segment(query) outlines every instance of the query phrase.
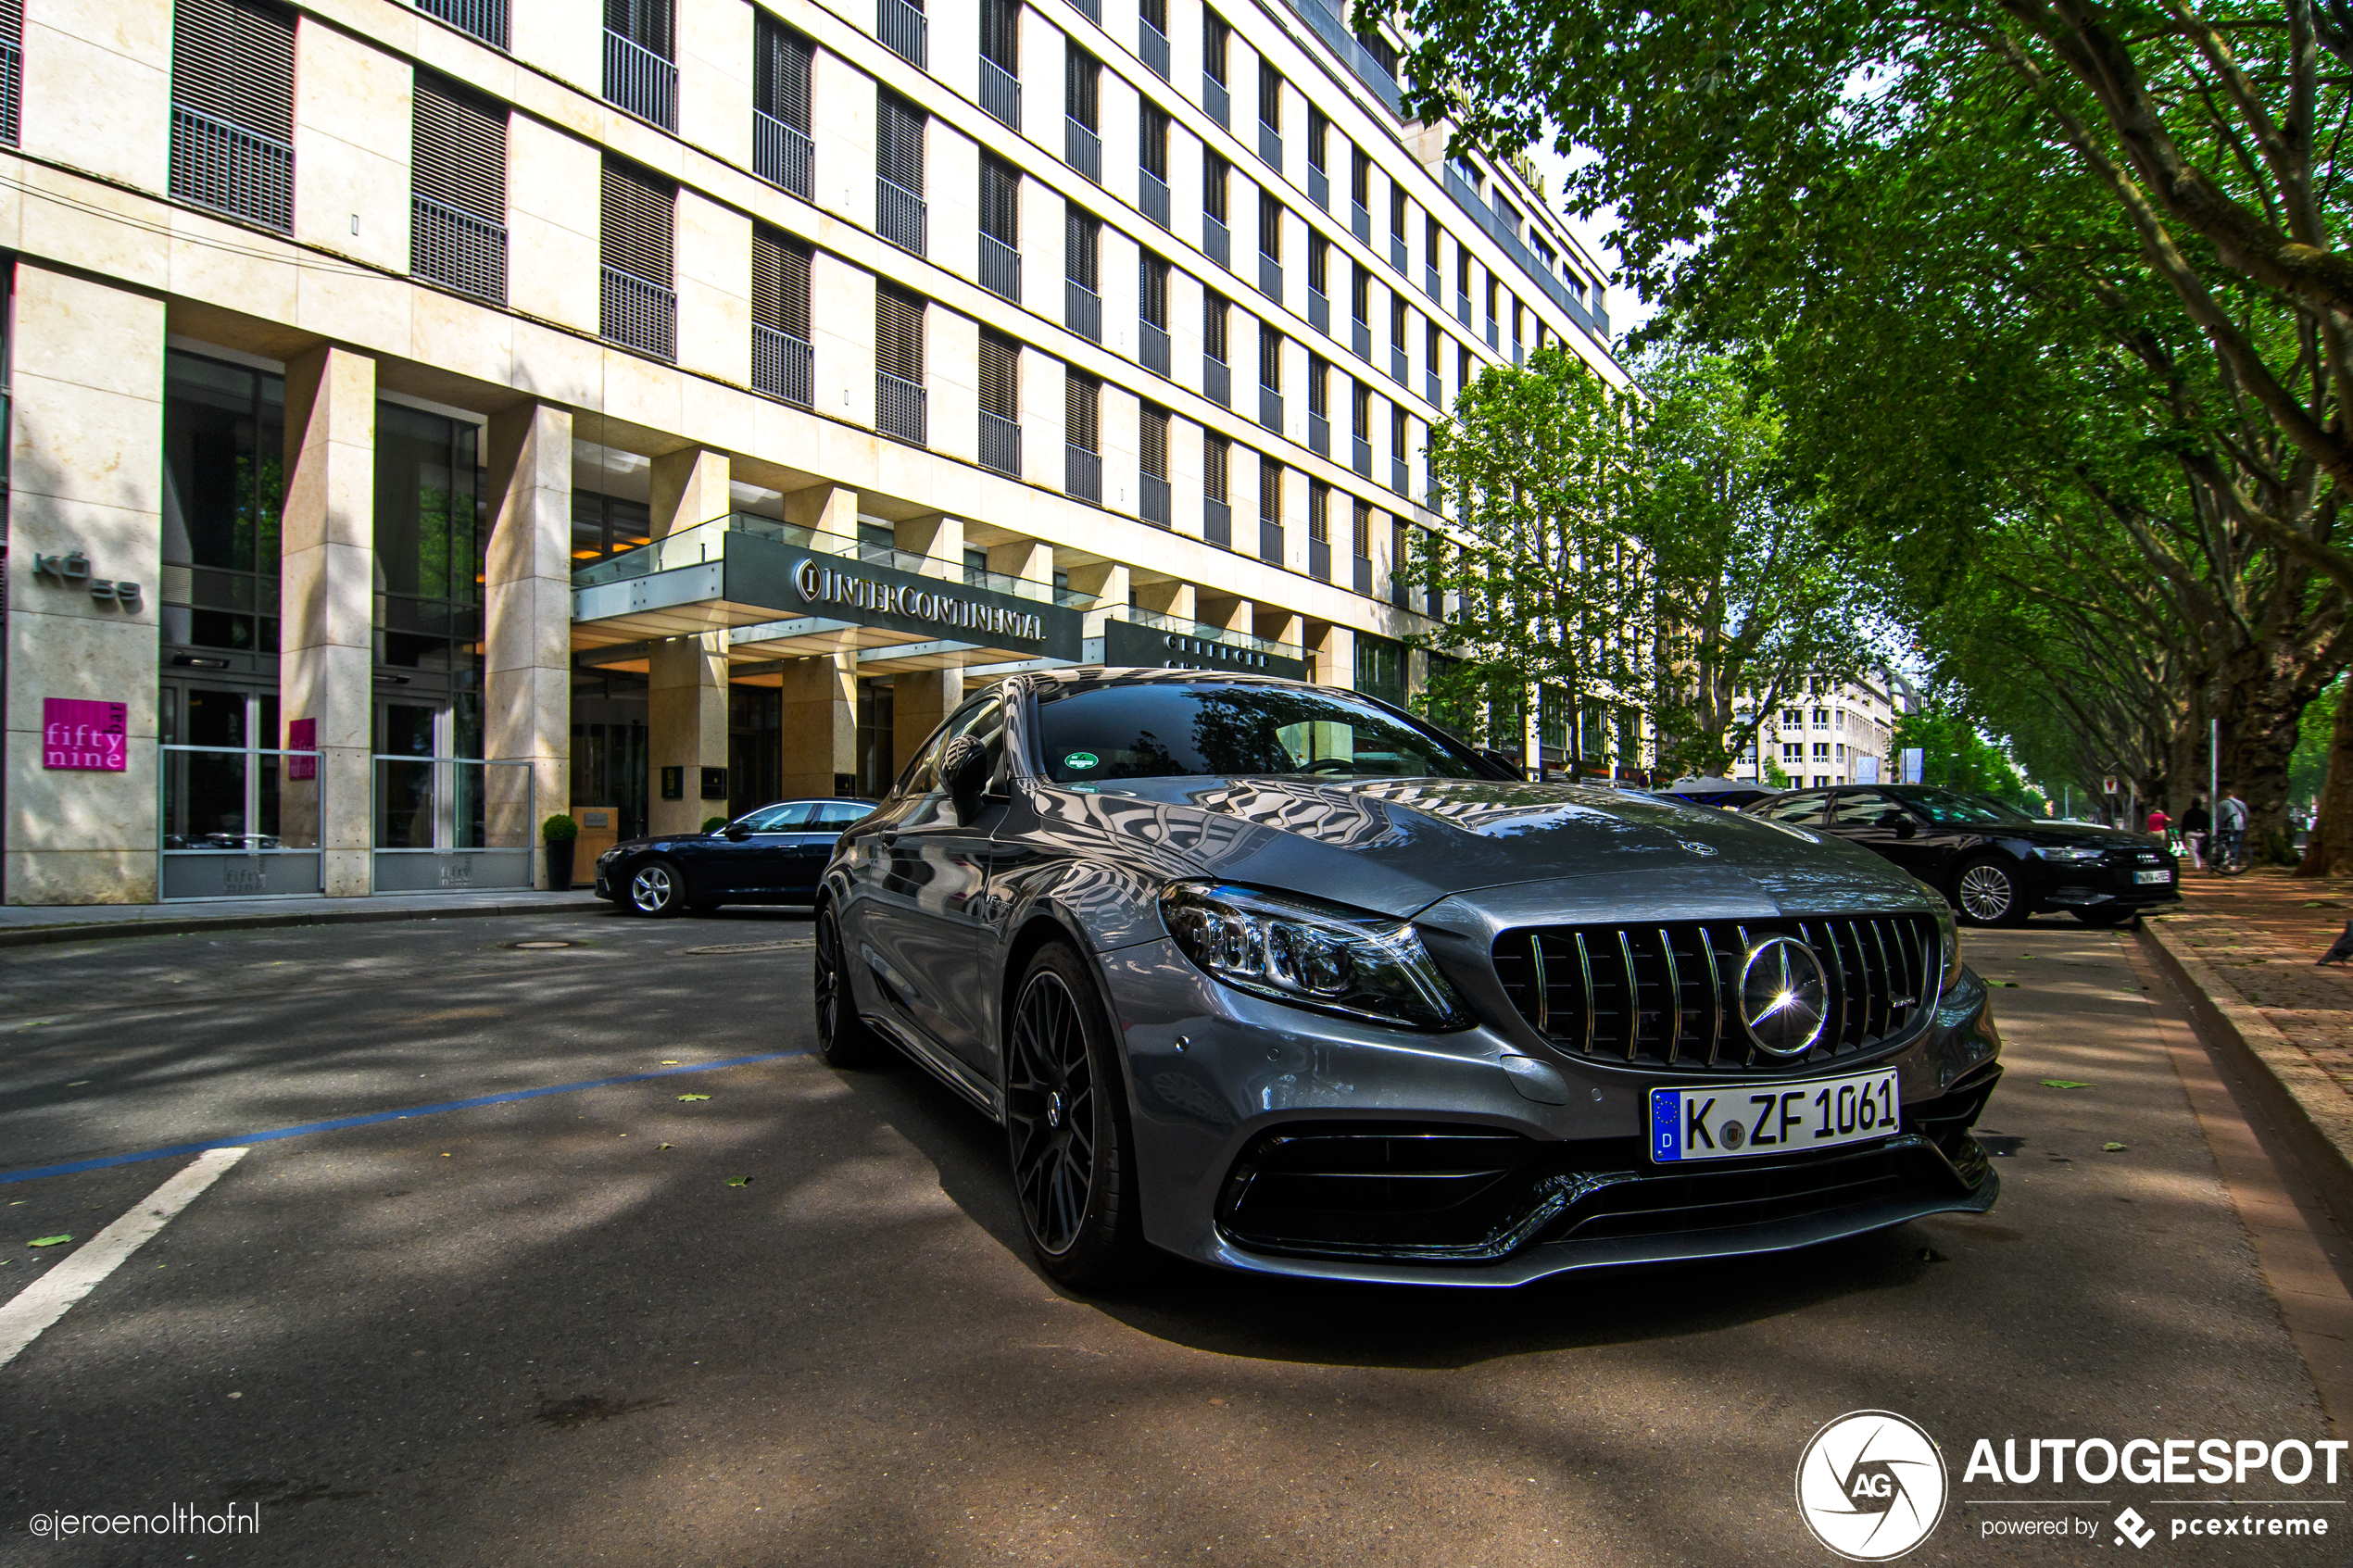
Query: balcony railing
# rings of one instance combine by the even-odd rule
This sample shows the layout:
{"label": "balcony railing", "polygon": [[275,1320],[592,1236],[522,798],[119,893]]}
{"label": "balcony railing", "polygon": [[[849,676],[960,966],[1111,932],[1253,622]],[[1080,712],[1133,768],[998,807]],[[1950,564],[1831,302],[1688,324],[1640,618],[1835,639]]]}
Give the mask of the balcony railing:
{"label": "balcony railing", "polygon": [[1425,263],[1423,289],[1433,303],[1442,307],[1443,302],[1442,278],[1439,268],[1433,263]]}
{"label": "balcony railing", "polygon": [[1065,444],[1065,492],[1072,496],[1100,506],[1101,499],[1101,461],[1100,454],[1073,445]]}
{"label": "balcony railing", "polygon": [[1330,426],[1328,419],[1325,415],[1311,412],[1309,416],[1309,443],[1311,449],[1317,455],[1328,458],[1330,452]]}
{"label": "balcony railing", "polygon": [[1169,332],[1147,320],[1140,320],[1141,364],[1147,370],[1165,378],[1172,377],[1172,342]]}
{"label": "balcony railing", "polygon": [[1101,23],[1100,0],[1071,0],[1072,6],[1099,27]]}
{"label": "balcony railing", "polygon": [[1139,169],[1142,210],[1146,218],[1164,230],[1172,231],[1171,213],[1171,192],[1168,184],[1148,169]]}
{"label": "balcony railing", "polygon": [[1391,114],[1403,120],[1403,98],[1398,83],[1355,36],[1340,15],[1346,7],[1327,4],[1323,0],[1290,0],[1291,9],[1309,24],[1339,59],[1382,101]]}
{"label": "balcony railing", "polygon": [[632,114],[665,129],[675,130],[678,70],[676,64],[608,28],[604,33],[603,69],[603,95],[606,100]]}
{"label": "balcony railing", "polygon": [[1370,352],[1372,345],[1371,330],[1368,322],[1361,319],[1353,319],[1351,343],[1353,350],[1357,357],[1370,363]]}
{"label": "balcony railing", "polygon": [[813,407],[813,345],[756,322],[752,329],[753,357],[753,382],[754,389],[804,407]]}
{"label": "balcony railing", "polygon": [[1473,328],[1473,319],[1471,300],[1467,294],[1457,292],[1455,298],[1455,315],[1461,325],[1467,330]]}
{"label": "balcony railing", "polygon": [[1203,216],[1203,232],[1202,248],[1206,256],[1219,266],[1230,270],[1230,232],[1226,223],[1205,212]]}
{"label": "balcony railing", "polygon": [[1444,405],[1442,377],[1434,368],[1425,372],[1425,390],[1427,400],[1434,407],[1443,410]]}
{"label": "balcony railing", "polygon": [[1499,350],[1500,345],[1498,321],[1491,316],[1486,322],[1485,335],[1488,345],[1491,350]]}
{"label": "balcony railing", "polygon": [[677,293],[606,263],[602,268],[600,333],[607,340],[666,359],[674,359]]}
{"label": "balcony railing", "polygon": [[886,371],[876,370],[876,428],[879,433],[918,446],[927,444],[926,395],[925,387]]}
{"label": "balcony railing", "polygon": [[293,152],[289,144],[174,103],[171,107],[170,194],[179,199],[287,232],[292,232]]}
{"label": "balcony railing", "polygon": [[1311,288],[1308,292],[1309,314],[1310,324],[1315,330],[1327,335],[1330,332],[1330,315],[1328,299],[1325,295]]}
{"label": "balcony railing", "polygon": [[1101,295],[1076,280],[1065,279],[1065,324],[1069,330],[1098,344],[1101,342],[1102,330]]}
{"label": "balcony railing", "polygon": [[979,425],[978,445],[979,460],[983,466],[1015,478],[1020,478],[1023,472],[1021,427],[1016,421],[982,409],[978,415]]}
{"label": "balcony railing", "polygon": [[1071,168],[1093,182],[1101,184],[1101,142],[1097,132],[1065,115],[1065,160]]}
{"label": "balcony railing", "polygon": [[1408,496],[1410,493],[1409,465],[1403,458],[1392,458],[1390,467],[1390,488],[1401,496]]}
{"label": "balcony railing", "polygon": [[1308,174],[1308,189],[1311,199],[1318,207],[1328,210],[1330,202],[1329,181],[1327,172],[1323,169],[1311,166]]}
{"label": "balcony railing", "polygon": [[1204,497],[1203,537],[1206,542],[1218,546],[1231,548],[1231,509],[1229,504],[1224,501]]}
{"label": "balcony railing", "polygon": [[1403,277],[1410,277],[1409,263],[1409,254],[1407,243],[1403,235],[1392,233],[1390,239],[1390,258],[1392,269]]}
{"label": "balcony railing", "polygon": [[1262,384],[1259,390],[1259,422],[1264,428],[1279,434],[1284,427],[1284,398],[1278,391]]}
{"label": "balcony railing", "polygon": [[1259,528],[1258,554],[1261,560],[1278,565],[1284,562],[1284,532],[1282,524],[1261,518]]}
{"label": "balcony railing", "polygon": [[888,179],[876,176],[876,232],[882,239],[920,256],[926,253],[927,218],[925,199]]}
{"label": "balcony railing", "polygon": [[1170,73],[1170,41],[1148,20],[1139,18],[1139,56],[1150,69],[1166,82]]}
{"label": "balcony railing", "polygon": [[906,0],[877,0],[876,35],[885,46],[920,69],[927,69],[927,19],[921,8]]}
{"label": "balcony railing", "polygon": [[811,137],[794,126],[754,109],[754,171],[759,177],[807,201],[813,201],[813,148]]}
{"label": "balcony railing", "polygon": [[22,87],[22,57],[20,46],[13,43],[0,44],[0,141],[11,145],[19,144]]}
{"label": "balcony railing", "polygon": [[984,111],[1013,130],[1020,130],[1022,122],[1021,83],[1018,79],[994,61],[983,56],[980,60],[980,102]]}
{"label": "balcony railing", "polygon": [[1230,369],[1225,362],[1204,355],[1203,376],[1203,396],[1222,407],[1230,407]]}
{"label": "balcony railing", "polygon": [[1353,559],[1352,583],[1353,591],[1358,595],[1368,597],[1373,596],[1373,563],[1369,558],[1356,555]]}
{"label": "balcony railing", "polygon": [[507,0],[415,0],[417,8],[503,50],[510,47],[509,19]]}
{"label": "balcony railing", "polygon": [[1111,612],[1112,617],[1131,624],[1140,625],[1227,646],[1248,649],[1287,659],[1302,659],[1305,650],[1296,645],[1290,645],[1227,626],[1175,617],[1132,605]]}
{"label": "balcony railing", "polygon": [[990,234],[983,232],[977,236],[979,281],[983,287],[1010,301],[1020,303],[1023,294],[1021,256],[1019,252]]}
{"label": "balcony railing", "polygon": [[1167,478],[1143,473],[1140,477],[1139,512],[1142,521],[1163,528],[1173,528],[1173,511],[1171,485]]}
{"label": "balcony railing", "polygon": [[1259,282],[1258,286],[1261,293],[1279,304],[1283,298],[1284,280],[1282,265],[1275,258],[1262,251],[1258,258]]}
{"label": "balcony railing", "polygon": [[1204,71],[1202,82],[1202,107],[1222,127],[1229,125],[1230,117],[1230,98],[1227,87]]}
{"label": "balcony railing", "polygon": [[1407,609],[1412,608],[1412,585],[1408,579],[1397,571],[1393,562],[1390,586],[1390,600],[1396,608]]}
{"label": "balcony railing", "polygon": [[455,290],[501,305],[507,296],[509,235],[505,226],[434,201],[421,194],[412,194],[412,273]]}
{"label": "balcony railing", "polygon": [[1365,206],[1351,200],[1351,219],[1352,232],[1359,241],[1369,245],[1371,232],[1371,220],[1369,211]]}
{"label": "balcony railing", "polygon": [[1308,543],[1308,565],[1310,575],[1319,580],[1328,582],[1331,575],[1331,547],[1327,539],[1310,536]]}
{"label": "balcony railing", "polygon": [[1597,302],[1589,307],[1556,273],[1540,262],[1506,220],[1480,198],[1476,189],[1449,163],[1442,181],[1458,207],[1482,229],[1575,322],[1606,340],[1610,328],[1607,311]]}
{"label": "balcony railing", "polygon": [[1403,345],[1393,344],[1390,350],[1390,370],[1392,380],[1402,386],[1407,383],[1409,372],[1408,353]]}
{"label": "balcony railing", "polygon": [[1270,168],[1279,172],[1283,167],[1283,141],[1279,132],[1263,120],[1258,123],[1257,135],[1260,157]]}
{"label": "balcony railing", "polygon": [[1370,478],[1372,471],[1372,451],[1369,440],[1365,435],[1353,436],[1352,467],[1362,477]]}

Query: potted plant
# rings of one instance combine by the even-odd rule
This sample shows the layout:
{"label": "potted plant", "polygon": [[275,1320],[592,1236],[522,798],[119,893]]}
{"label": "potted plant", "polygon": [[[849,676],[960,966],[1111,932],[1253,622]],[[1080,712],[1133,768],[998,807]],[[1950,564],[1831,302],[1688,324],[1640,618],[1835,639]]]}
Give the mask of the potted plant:
{"label": "potted plant", "polygon": [[730,819],[724,816],[711,816],[705,819],[701,825],[700,831],[707,834],[718,832],[727,826]]}
{"label": "potted plant", "polygon": [[578,826],[573,818],[567,814],[559,813],[545,820],[541,831],[546,852],[549,891],[568,891],[573,884],[573,857]]}

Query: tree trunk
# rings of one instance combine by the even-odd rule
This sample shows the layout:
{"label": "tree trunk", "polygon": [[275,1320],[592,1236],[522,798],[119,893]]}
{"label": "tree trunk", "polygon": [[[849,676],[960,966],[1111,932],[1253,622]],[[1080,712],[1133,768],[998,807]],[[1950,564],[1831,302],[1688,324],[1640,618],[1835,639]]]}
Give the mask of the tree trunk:
{"label": "tree trunk", "polygon": [[2306,877],[2353,875],[2353,681],[2347,682],[2338,699],[2316,821],[2296,875]]}
{"label": "tree trunk", "polygon": [[2229,686],[2223,718],[2221,783],[2226,792],[2234,785],[2249,809],[2246,840],[2250,858],[2278,863],[2290,859],[2292,840],[2287,825],[2289,762],[2296,744],[2301,713],[2314,694],[2307,686],[2312,676],[2294,656],[2282,650],[2248,650],[2226,663],[2221,675]]}

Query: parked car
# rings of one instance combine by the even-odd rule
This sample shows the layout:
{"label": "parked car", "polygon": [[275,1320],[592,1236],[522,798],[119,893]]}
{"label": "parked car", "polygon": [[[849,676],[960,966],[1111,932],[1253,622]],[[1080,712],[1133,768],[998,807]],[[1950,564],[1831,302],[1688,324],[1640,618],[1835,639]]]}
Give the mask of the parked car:
{"label": "parked car", "polygon": [[970,696],[925,743],[875,813],[843,834],[820,889],[813,972],[821,1053],[841,1068],[903,1052],[1006,1129],[1010,1177],[1033,1252],[1047,1274],[1083,1288],[1118,1279],[1148,1247],[1236,1270],[1331,1278],[1493,1286],[1597,1265],[1776,1250],[1994,1203],[1999,1182],[1969,1132],[2002,1071],[1984,985],[1962,964],[1952,912],[1930,891],[1870,854],[1809,831],[1605,788],[1530,783],[1412,716],[1359,694],[1247,674],[1088,668],[1013,677]]}
{"label": "parked car", "polygon": [[715,832],[644,836],[619,843],[599,856],[595,866],[595,894],[641,916],[669,917],[686,909],[706,910],[726,904],[812,905],[825,863],[840,834],[875,809],[873,802],[843,798],[778,802],[748,813]]}
{"label": "parked car", "polygon": [[2014,925],[2038,911],[2067,909],[2086,924],[2121,926],[2145,909],[2178,902],[2178,863],[2167,849],[2143,834],[2028,815],[1990,797],[1919,785],[1878,785],[1787,792],[1746,809],[1768,821],[1820,832],[1871,849],[1944,895],[1968,922],[1989,926]]}

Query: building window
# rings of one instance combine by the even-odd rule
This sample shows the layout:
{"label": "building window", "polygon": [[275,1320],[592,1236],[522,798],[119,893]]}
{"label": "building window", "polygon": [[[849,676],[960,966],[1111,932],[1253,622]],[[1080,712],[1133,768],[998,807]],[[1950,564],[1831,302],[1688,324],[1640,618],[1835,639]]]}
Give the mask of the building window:
{"label": "building window", "polygon": [[1100,62],[1076,44],[1066,41],[1065,71],[1065,162],[1091,182],[1101,183]]}
{"label": "building window", "polygon": [[1225,298],[1214,291],[1204,289],[1203,296],[1204,395],[1222,406],[1231,406],[1229,354],[1230,305]]}
{"label": "building window", "polygon": [[1170,265],[1166,260],[1147,251],[1139,253],[1139,307],[1142,365],[1149,370],[1164,378],[1171,376],[1172,343],[1169,329],[1169,291]]}
{"label": "building window", "polygon": [[1101,383],[1094,378],[1065,369],[1065,491],[1074,497],[1100,505],[1101,497],[1101,461],[1100,454],[1100,420]]}
{"label": "building window", "polygon": [[806,200],[813,200],[813,151],[811,134],[811,86],[814,50],[811,41],[779,23],[765,11],[755,7],[754,171],[758,176]]}
{"label": "building window", "polygon": [[1327,170],[1327,149],[1330,121],[1319,107],[1310,104],[1308,111],[1306,158],[1309,169],[1310,198],[1320,207],[1329,208],[1329,183]]}
{"label": "building window", "polygon": [[1229,494],[1230,443],[1222,435],[1204,431],[1203,459],[1204,538],[1210,543],[1226,548],[1231,546],[1231,518]]}
{"label": "building window", "polygon": [[1259,555],[1263,560],[1278,565],[1284,561],[1284,544],[1282,516],[1282,494],[1285,466],[1273,458],[1262,456],[1260,461],[1259,487],[1260,495],[1260,524]]}
{"label": "building window", "polygon": [[1166,529],[1173,526],[1170,483],[1168,475],[1170,417],[1168,411],[1151,404],[1142,405],[1139,417],[1140,514],[1143,521]]}
{"label": "building window", "polygon": [[1066,207],[1065,239],[1065,324],[1072,332],[1099,344],[1102,336],[1100,264],[1101,224],[1098,219],[1076,207]]}
{"label": "building window", "polygon": [[678,74],[673,0],[604,0],[603,94],[606,100],[632,114],[666,129],[675,130]]}
{"label": "building window", "polygon": [[1171,229],[1171,194],[1168,186],[1170,119],[1166,112],[1145,99],[1139,110],[1139,150],[1141,201],[1145,216],[1164,230]]}
{"label": "building window", "polygon": [[417,276],[498,304],[506,303],[509,232],[506,224],[507,109],[422,69],[415,77],[412,119],[412,272]]}
{"label": "building window", "polygon": [[178,199],[290,233],[292,229],[295,22],[292,16],[253,0],[184,0],[173,7],[170,193]]}
{"label": "building window", "polygon": [[479,756],[482,569],[489,531],[482,508],[476,426],[465,421],[380,401],[376,408],[373,521],[377,663],[449,674],[458,689],[461,731],[471,731],[471,741],[459,739],[452,755]]}
{"label": "building window", "polygon": [[1352,434],[1353,440],[1352,467],[1361,475],[1369,477],[1371,472],[1371,395],[1368,387],[1360,381],[1352,381]]}
{"label": "building window", "polygon": [[756,389],[806,407],[813,406],[813,349],[811,335],[811,251],[807,245],[756,224],[753,232],[753,371]]}
{"label": "building window", "polygon": [[877,0],[877,37],[885,46],[919,69],[927,69],[927,19],[923,0]]}
{"label": "building window", "polygon": [[984,110],[1011,128],[1019,130],[1022,122],[1019,58],[1020,0],[982,0],[979,40],[981,102]]}
{"label": "building window", "polygon": [[876,429],[883,433],[917,445],[926,444],[925,374],[925,300],[880,280],[876,286]]}
{"label": "building window", "polygon": [[1408,447],[1410,433],[1410,418],[1403,408],[1392,405],[1390,409],[1391,461],[1390,488],[1402,495],[1408,494]]}
{"label": "building window", "polygon": [[1005,298],[1018,303],[1022,297],[1022,274],[1019,246],[1020,170],[985,153],[980,161],[978,258],[980,284]]}
{"label": "building window", "polygon": [[918,255],[925,254],[927,228],[925,196],[926,118],[923,111],[887,90],[878,90],[876,137],[877,180],[876,232],[885,240]]}
{"label": "building window", "polygon": [[674,287],[674,186],[657,176],[608,156],[602,169],[600,248],[602,270],[600,332],[607,340],[666,359],[674,358],[677,298]]}
{"label": "building window", "polygon": [[174,351],[166,357],[161,558],[167,569],[158,596],[163,644],[274,654],[279,646],[281,518],[284,483],[284,389],[283,377]]}
{"label": "building window", "polygon": [[1331,574],[1329,527],[1331,488],[1325,481],[1311,479],[1309,486],[1308,529],[1309,533],[1309,572],[1319,580],[1329,581]]}
{"label": "building window", "polygon": [[1020,344],[997,332],[984,329],[979,338],[979,459],[984,466],[1018,478],[1023,472],[1018,395]]}
{"label": "building window", "polygon": [[1406,700],[1403,646],[1398,643],[1359,632],[1355,639],[1355,690],[1401,708]]}
{"label": "building window", "polygon": [[1222,126],[1230,123],[1230,107],[1228,88],[1228,60],[1231,34],[1230,25],[1214,11],[1204,7],[1202,26],[1203,80],[1202,100],[1204,110]]}
{"label": "building window", "polygon": [[1261,323],[1258,346],[1260,395],[1259,421],[1264,427],[1279,434],[1283,429],[1282,374],[1283,334],[1271,324]]}
{"label": "building window", "polygon": [[1230,166],[1222,156],[1204,144],[1202,166],[1203,208],[1203,250],[1218,266],[1230,268],[1230,245],[1228,226],[1228,189]]}
{"label": "building window", "polygon": [[1149,68],[1164,81],[1168,79],[1171,67],[1167,0],[1141,0],[1139,10],[1139,44],[1141,56]]}

